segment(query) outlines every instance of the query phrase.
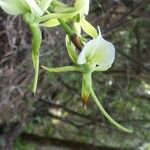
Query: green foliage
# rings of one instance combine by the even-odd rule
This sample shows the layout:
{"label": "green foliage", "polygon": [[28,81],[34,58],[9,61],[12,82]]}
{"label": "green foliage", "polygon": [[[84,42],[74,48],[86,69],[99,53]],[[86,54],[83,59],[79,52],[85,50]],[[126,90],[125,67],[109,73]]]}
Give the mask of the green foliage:
{"label": "green foliage", "polygon": [[26,143],[19,138],[17,138],[14,145],[14,150],[36,150],[35,146],[31,144]]}

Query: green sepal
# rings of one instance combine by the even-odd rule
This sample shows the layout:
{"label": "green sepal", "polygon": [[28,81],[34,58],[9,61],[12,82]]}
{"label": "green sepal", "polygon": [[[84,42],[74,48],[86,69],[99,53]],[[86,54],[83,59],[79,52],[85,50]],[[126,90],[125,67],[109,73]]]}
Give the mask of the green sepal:
{"label": "green sepal", "polygon": [[55,9],[54,9],[56,13],[71,13],[77,11],[77,9],[73,7],[55,7]]}
{"label": "green sepal", "polygon": [[85,73],[83,74],[82,85],[82,90],[81,94],[83,105],[86,106],[88,101],[88,99],[90,95],[91,91],[90,90],[92,86],[92,80],[91,73]]}
{"label": "green sepal", "polygon": [[81,27],[79,22],[74,22],[73,24],[73,28],[77,36],[78,35],[80,38],[81,36]]}
{"label": "green sepal", "polygon": [[39,5],[40,8],[45,12],[48,8],[52,1],[53,0],[41,0],[40,4]]}
{"label": "green sepal", "polygon": [[57,0],[53,0],[52,3],[53,6],[58,7],[67,7],[67,5]]}
{"label": "green sepal", "polygon": [[96,29],[87,21],[83,18],[82,18],[80,22],[80,24],[84,32],[91,36],[93,38],[97,38],[98,34]]}
{"label": "green sepal", "polygon": [[67,34],[65,39],[66,43],[66,46],[68,54],[72,61],[76,64],[77,62],[78,55],[75,49],[75,47],[70,40],[68,35]]}
{"label": "green sepal", "polygon": [[77,71],[81,72],[81,69],[79,67],[75,66],[67,66],[54,68],[50,68],[45,66],[40,66],[45,70],[51,72],[59,73],[60,72],[64,72]]}
{"label": "green sepal", "polygon": [[47,27],[55,27],[61,24],[60,23],[58,20],[59,19],[52,19],[50,20],[40,24],[40,26]]}
{"label": "green sepal", "polygon": [[39,50],[41,45],[42,37],[41,31],[38,24],[34,23],[36,24],[31,24],[29,25],[32,33],[32,60],[34,68],[34,76],[33,89],[33,93],[36,93],[37,85],[38,81],[39,67]]}
{"label": "green sepal", "polygon": [[74,6],[76,8],[79,10],[81,10],[79,12],[81,17],[82,16],[87,15],[89,11],[89,0],[76,0]]}

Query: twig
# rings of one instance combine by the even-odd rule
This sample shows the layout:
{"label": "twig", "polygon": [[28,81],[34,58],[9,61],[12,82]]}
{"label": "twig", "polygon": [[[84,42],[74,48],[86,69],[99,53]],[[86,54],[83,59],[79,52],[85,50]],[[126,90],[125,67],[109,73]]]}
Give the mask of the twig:
{"label": "twig", "polygon": [[99,146],[91,144],[78,142],[74,141],[61,139],[49,137],[44,137],[33,134],[23,133],[20,136],[23,140],[30,143],[35,143],[33,144],[48,146],[48,147],[55,146],[63,148],[69,148],[73,150],[85,149],[86,150],[129,150],[131,149],[116,148],[103,146]]}

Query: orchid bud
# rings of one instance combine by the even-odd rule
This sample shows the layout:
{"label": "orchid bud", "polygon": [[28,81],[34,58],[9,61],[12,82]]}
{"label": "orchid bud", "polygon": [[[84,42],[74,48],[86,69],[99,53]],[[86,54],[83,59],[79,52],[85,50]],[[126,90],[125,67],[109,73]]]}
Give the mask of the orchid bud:
{"label": "orchid bud", "polygon": [[99,30],[99,36],[95,39],[91,40],[85,44],[81,52],[78,57],[77,62],[80,65],[88,63],[94,64],[96,68],[97,65],[99,70],[100,71],[104,71],[108,69],[112,64],[115,58],[115,49],[114,45],[110,42],[109,42],[104,39],[103,38],[101,34],[100,29]]}

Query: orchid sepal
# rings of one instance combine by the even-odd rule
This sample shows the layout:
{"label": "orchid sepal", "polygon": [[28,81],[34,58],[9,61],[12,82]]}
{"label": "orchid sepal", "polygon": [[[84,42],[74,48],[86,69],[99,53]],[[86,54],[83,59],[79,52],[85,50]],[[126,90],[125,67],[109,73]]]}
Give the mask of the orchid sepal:
{"label": "orchid sepal", "polygon": [[98,35],[97,31],[85,18],[81,18],[80,20],[80,24],[84,32],[91,36],[91,37],[95,39],[96,37],[97,39]]}
{"label": "orchid sepal", "polygon": [[41,31],[39,25],[34,23],[35,24],[29,24],[32,34],[32,60],[34,68],[34,76],[33,89],[33,93],[36,93],[38,81],[39,71],[39,50],[41,45],[42,37]]}
{"label": "orchid sepal", "polygon": [[66,44],[66,48],[69,56],[72,61],[76,64],[78,55],[75,49],[75,47],[72,43],[71,40],[70,40],[68,35],[67,34],[65,40]]}
{"label": "orchid sepal", "polygon": [[75,66],[66,66],[62,67],[50,68],[45,66],[41,66],[43,69],[49,72],[53,72],[57,73],[62,72],[70,72],[74,71],[81,72],[82,71],[79,67]]}

